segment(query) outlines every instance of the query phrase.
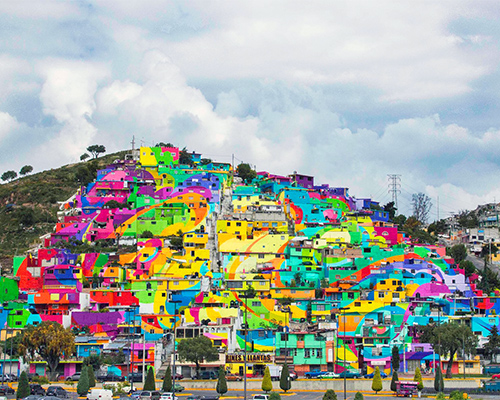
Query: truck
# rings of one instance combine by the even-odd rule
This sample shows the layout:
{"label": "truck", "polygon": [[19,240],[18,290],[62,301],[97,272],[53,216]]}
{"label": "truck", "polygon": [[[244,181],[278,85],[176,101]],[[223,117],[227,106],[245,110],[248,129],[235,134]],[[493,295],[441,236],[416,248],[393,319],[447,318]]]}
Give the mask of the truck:
{"label": "truck", "polygon": [[[272,364],[266,366],[268,367],[270,372],[271,380],[276,381],[280,380],[282,368],[284,368],[280,365],[270,365]],[[289,371],[289,376],[292,381],[297,379],[297,374],[293,371]]]}

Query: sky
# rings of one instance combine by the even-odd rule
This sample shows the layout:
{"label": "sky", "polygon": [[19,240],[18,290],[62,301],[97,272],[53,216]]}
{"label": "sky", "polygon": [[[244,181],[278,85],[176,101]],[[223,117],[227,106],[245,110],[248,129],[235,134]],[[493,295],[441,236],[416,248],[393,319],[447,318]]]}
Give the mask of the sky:
{"label": "sky", "polygon": [[399,174],[401,186],[398,201],[400,213],[411,214],[411,195],[419,191],[432,198],[431,221],[478,205],[500,200],[500,80],[500,8],[497,1],[413,1],[186,1],[43,1],[7,0],[0,2],[0,171],[17,170],[27,163],[39,171],[78,161],[89,145],[104,144],[109,153],[130,148],[134,137],[136,146],[170,142],[218,161],[230,162],[233,154],[237,163],[246,162],[260,170],[286,175],[295,172],[315,176],[315,182],[349,188],[350,194],[359,198],[370,197],[384,204],[391,200],[388,175]]}

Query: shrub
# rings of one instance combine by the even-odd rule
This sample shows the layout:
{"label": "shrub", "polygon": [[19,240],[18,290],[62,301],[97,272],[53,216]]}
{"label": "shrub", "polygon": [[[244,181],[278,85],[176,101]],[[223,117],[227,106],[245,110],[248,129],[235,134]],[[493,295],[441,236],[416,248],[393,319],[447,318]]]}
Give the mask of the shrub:
{"label": "shrub", "polygon": [[172,392],[172,384],[173,386],[171,370],[170,365],[167,369],[163,380],[162,389],[165,392]]}
{"label": "shrub", "polygon": [[395,392],[397,391],[397,387],[396,383],[399,379],[397,371],[394,370],[392,377],[391,383],[390,387],[391,391]]}
{"label": "shrub", "polygon": [[37,383],[41,385],[45,384],[49,384],[50,383],[49,379],[45,376],[36,376],[31,380],[35,383]]}
{"label": "shrub", "polygon": [[418,391],[420,391],[424,388],[423,383],[421,372],[419,367],[417,367],[415,371],[415,375],[413,380],[417,382],[418,383],[417,388]]}
{"label": "shrub", "polygon": [[444,394],[442,393],[438,393],[437,397],[436,395],[436,400],[446,400],[446,398]]}
{"label": "shrub", "polygon": [[364,397],[362,393],[358,391],[355,395],[354,400],[364,400]]}
{"label": "shrub", "polygon": [[77,388],[76,390],[79,396],[84,396],[88,393],[89,387],[89,379],[88,375],[87,368],[86,366],[83,366],[81,372],[80,378],[78,382]]}
{"label": "shrub", "polygon": [[376,392],[377,393],[382,390],[382,381],[379,367],[376,367],[372,383],[372,390]]}
{"label": "shrub", "polygon": [[27,374],[24,370],[20,376],[18,387],[16,394],[16,398],[19,399],[24,398],[32,393],[31,392],[31,391]]}
{"label": "shrub", "polygon": [[280,394],[276,392],[272,392],[269,397],[269,400],[281,400],[281,398]]}
{"label": "shrub", "polygon": [[94,371],[92,365],[88,365],[90,366],[87,366],[87,372],[88,376],[89,388],[95,387],[96,383]]}
{"label": "shrub", "polygon": [[221,394],[219,395],[223,395],[228,391],[227,384],[225,374],[223,367],[221,366],[219,369],[218,380],[216,388],[217,393]]}
{"label": "shrub", "polygon": [[282,369],[280,379],[280,388],[286,393],[291,387],[291,378],[290,380],[288,365],[285,363]]}
{"label": "shrub", "polygon": [[322,399],[323,400],[337,400],[337,396],[334,390],[330,389],[328,389],[325,393]]}
{"label": "shrub", "polygon": [[272,384],[269,368],[270,367],[266,367],[264,374],[261,389],[267,393],[273,389]]}
{"label": "shrub", "polygon": [[144,390],[151,391],[155,391],[156,389],[154,373],[153,368],[149,367],[148,371],[144,386]]}

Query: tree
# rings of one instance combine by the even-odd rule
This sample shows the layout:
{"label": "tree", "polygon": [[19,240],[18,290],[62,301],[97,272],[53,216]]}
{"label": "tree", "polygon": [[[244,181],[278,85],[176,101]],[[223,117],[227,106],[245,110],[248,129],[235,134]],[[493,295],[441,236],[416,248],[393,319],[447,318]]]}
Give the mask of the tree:
{"label": "tree", "polygon": [[202,158],[200,162],[202,166],[203,165],[207,165],[213,162],[212,161],[212,160],[208,158]]}
{"label": "tree", "polygon": [[463,228],[474,228],[478,226],[479,224],[477,216],[474,212],[465,210],[463,210],[459,212],[457,220],[458,224]]}
{"label": "tree", "polygon": [[[448,359],[452,361],[458,349],[464,348],[467,354],[475,354],[478,340],[470,328],[464,324],[459,324],[453,321],[438,325],[432,324],[419,327],[422,333],[419,339],[420,343],[430,343],[436,352],[441,357],[446,355],[450,358]],[[453,363],[449,361],[446,372],[446,378],[452,378],[452,372],[451,368]]]}
{"label": "tree", "polygon": [[89,168],[88,165],[81,165],[77,167],[75,174],[75,179],[80,185],[85,186],[87,185],[95,179],[95,176]]}
{"label": "tree", "polygon": [[75,348],[74,339],[74,335],[70,329],[66,329],[58,323],[50,321],[45,321],[35,326],[30,324],[25,330],[19,346],[19,354],[31,358],[38,356],[45,360],[50,371],[49,376],[51,380],[55,380],[57,367],[61,358],[69,358],[74,352]]}
{"label": "tree", "polygon": [[446,252],[454,259],[454,260],[456,264],[459,264],[466,259],[467,255],[467,250],[464,244],[458,244],[453,246]]}
{"label": "tree", "polygon": [[173,383],[172,378],[171,368],[172,367],[168,366],[163,380],[162,389],[165,392],[172,392]]}
{"label": "tree", "polygon": [[199,375],[200,363],[204,361],[210,362],[211,361],[215,361],[219,359],[219,357],[217,349],[213,347],[212,342],[207,336],[199,336],[194,338],[181,340],[177,348],[180,359],[195,363],[196,367],[196,374]]}
{"label": "tree", "polygon": [[272,382],[270,374],[269,367],[266,367],[264,373],[261,389],[267,393],[273,389]]}
{"label": "tree", "polygon": [[179,153],[179,163],[185,165],[192,165],[192,163],[193,163],[191,154],[189,153],[186,147],[184,147]]}
{"label": "tree", "polygon": [[397,385],[396,383],[399,379],[397,370],[393,370],[393,372],[390,387],[391,391],[396,392],[397,390]]}
{"label": "tree", "polygon": [[328,389],[325,393],[322,399],[323,400],[337,400],[337,396],[334,390],[330,389]]}
{"label": "tree", "polygon": [[275,392],[274,392],[270,394],[269,399],[270,400],[281,400],[281,397],[279,393]]}
{"label": "tree", "polygon": [[382,381],[379,367],[377,366],[375,370],[375,371],[372,383],[372,390],[376,392],[377,393],[382,390]]}
{"label": "tree", "polygon": [[392,350],[391,359],[391,363],[393,371],[399,371],[400,365],[400,360],[399,349],[397,346],[393,346]]}
{"label": "tree", "polygon": [[495,244],[491,243],[490,244],[486,244],[482,246],[481,252],[480,255],[484,260],[485,266],[489,263],[491,262],[491,254],[497,254],[499,250],[497,246]]}
{"label": "tree", "polygon": [[151,391],[155,391],[156,389],[155,379],[154,375],[154,371],[152,367],[151,366],[148,370],[144,385],[144,390]]}
{"label": "tree", "polygon": [[445,220],[441,219],[441,220],[431,223],[427,229],[428,232],[432,234],[432,233],[437,234],[442,234],[447,232],[448,228]]}
{"label": "tree", "polygon": [[291,387],[291,382],[288,365],[285,363],[281,371],[280,380],[280,388],[286,393]]}
{"label": "tree", "polygon": [[11,181],[17,177],[17,172],[13,171],[14,170],[10,170],[5,172],[4,172],[1,177],[2,181]]}
{"label": "tree", "polygon": [[33,171],[33,167],[30,165],[26,165],[22,167],[19,173],[20,175],[24,176],[29,174]]}
{"label": "tree", "polygon": [[419,222],[422,225],[426,223],[428,219],[429,214],[432,204],[430,197],[423,193],[419,192],[412,195],[412,203],[413,215]]}
{"label": "tree", "polygon": [[500,287],[500,281],[497,274],[489,268],[490,267],[485,266],[482,271],[479,271],[479,276],[480,274],[481,279],[477,287],[482,290],[487,294],[490,294],[495,288]]}
{"label": "tree", "polygon": [[87,368],[88,380],[89,388],[95,387],[96,383],[96,381],[93,367],[91,366],[93,365],[88,365]]}
{"label": "tree", "polygon": [[246,163],[242,163],[240,164],[239,164],[236,171],[238,175],[245,183],[250,184],[256,177],[256,171],[252,169],[250,165]]}
{"label": "tree", "polygon": [[395,216],[393,220],[393,223],[399,226],[399,227],[403,227],[405,224],[407,219],[405,215],[400,214],[396,216]]}
{"label": "tree", "polygon": [[417,390],[419,391],[423,390],[423,382],[421,372],[419,367],[417,367],[415,371],[415,373],[413,381],[417,382]]}
{"label": "tree", "polygon": [[219,368],[218,381],[216,386],[216,390],[220,395],[224,395],[228,390],[225,373],[223,368],[221,365]]}
{"label": "tree", "polygon": [[393,221],[396,215],[397,209],[395,206],[395,202],[391,201],[392,202],[389,202],[383,206],[383,211],[388,212],[389,215],[388,216],[390,221]]}
{"label": "tree", "polygon": [[29,384],[28,376],[26,372],[24,371],[23,371],[20,376],[19,382],[16,394],[16,399],[21,399],[26,397],[31,394],[31,390]]}
{"label": "tree", "polygon": [[84,161],[90,157],[89,154],[85,153],[80,156],[80,161]]}
{"label": "tree", "polygon": [[476,272],[476,269],[474,265],[471,261],[465,260],[460,262],[459,267],[460,268],[464,270],[466,278],[467,277],[469,277]]}
{"label": "tree", "polygon": [[485,343],[483,347],[485,355],[490,357],[491,362],[493,362],[494,356],[499,353],[500,343],[500,337],[498,333],[498,329],[496,325],[494,324],[490,330],[490,334],[488,337],[488,342]]}
{"label": "tree", "polygon": [[99,154],[107,152],[105,146],[96,144],[88,147],[87,146],[87,151],[89,151],[94,159],[98,158]]}
{"label": "tree", "polygon": [[79,396],[84,396],[87,394],[90,387],[89,382],[89,378],[86,366],[83,366],[81,372],[80,378],[77,385],[77,389],[76,389]]}
{"label": "tree", "polygon": [[437,369],[436,367],[436,372],[434,382],[434,388],[436,392],[443,392],[444,390],[444,381],[440,365]]}

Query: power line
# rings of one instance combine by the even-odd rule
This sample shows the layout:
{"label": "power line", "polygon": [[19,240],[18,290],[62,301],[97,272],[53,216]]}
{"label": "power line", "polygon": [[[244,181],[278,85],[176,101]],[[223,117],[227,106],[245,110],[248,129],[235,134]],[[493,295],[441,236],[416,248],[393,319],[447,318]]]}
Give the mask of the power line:
{"label": "power line", "polygon": [[395,208],[398,209],[398,192],[400,195],[401,191],[401,175],[399,174],[388,174],[389,186],[388,194],[389,193],[393,194],[392,195],[392,200],[394,203]]}

